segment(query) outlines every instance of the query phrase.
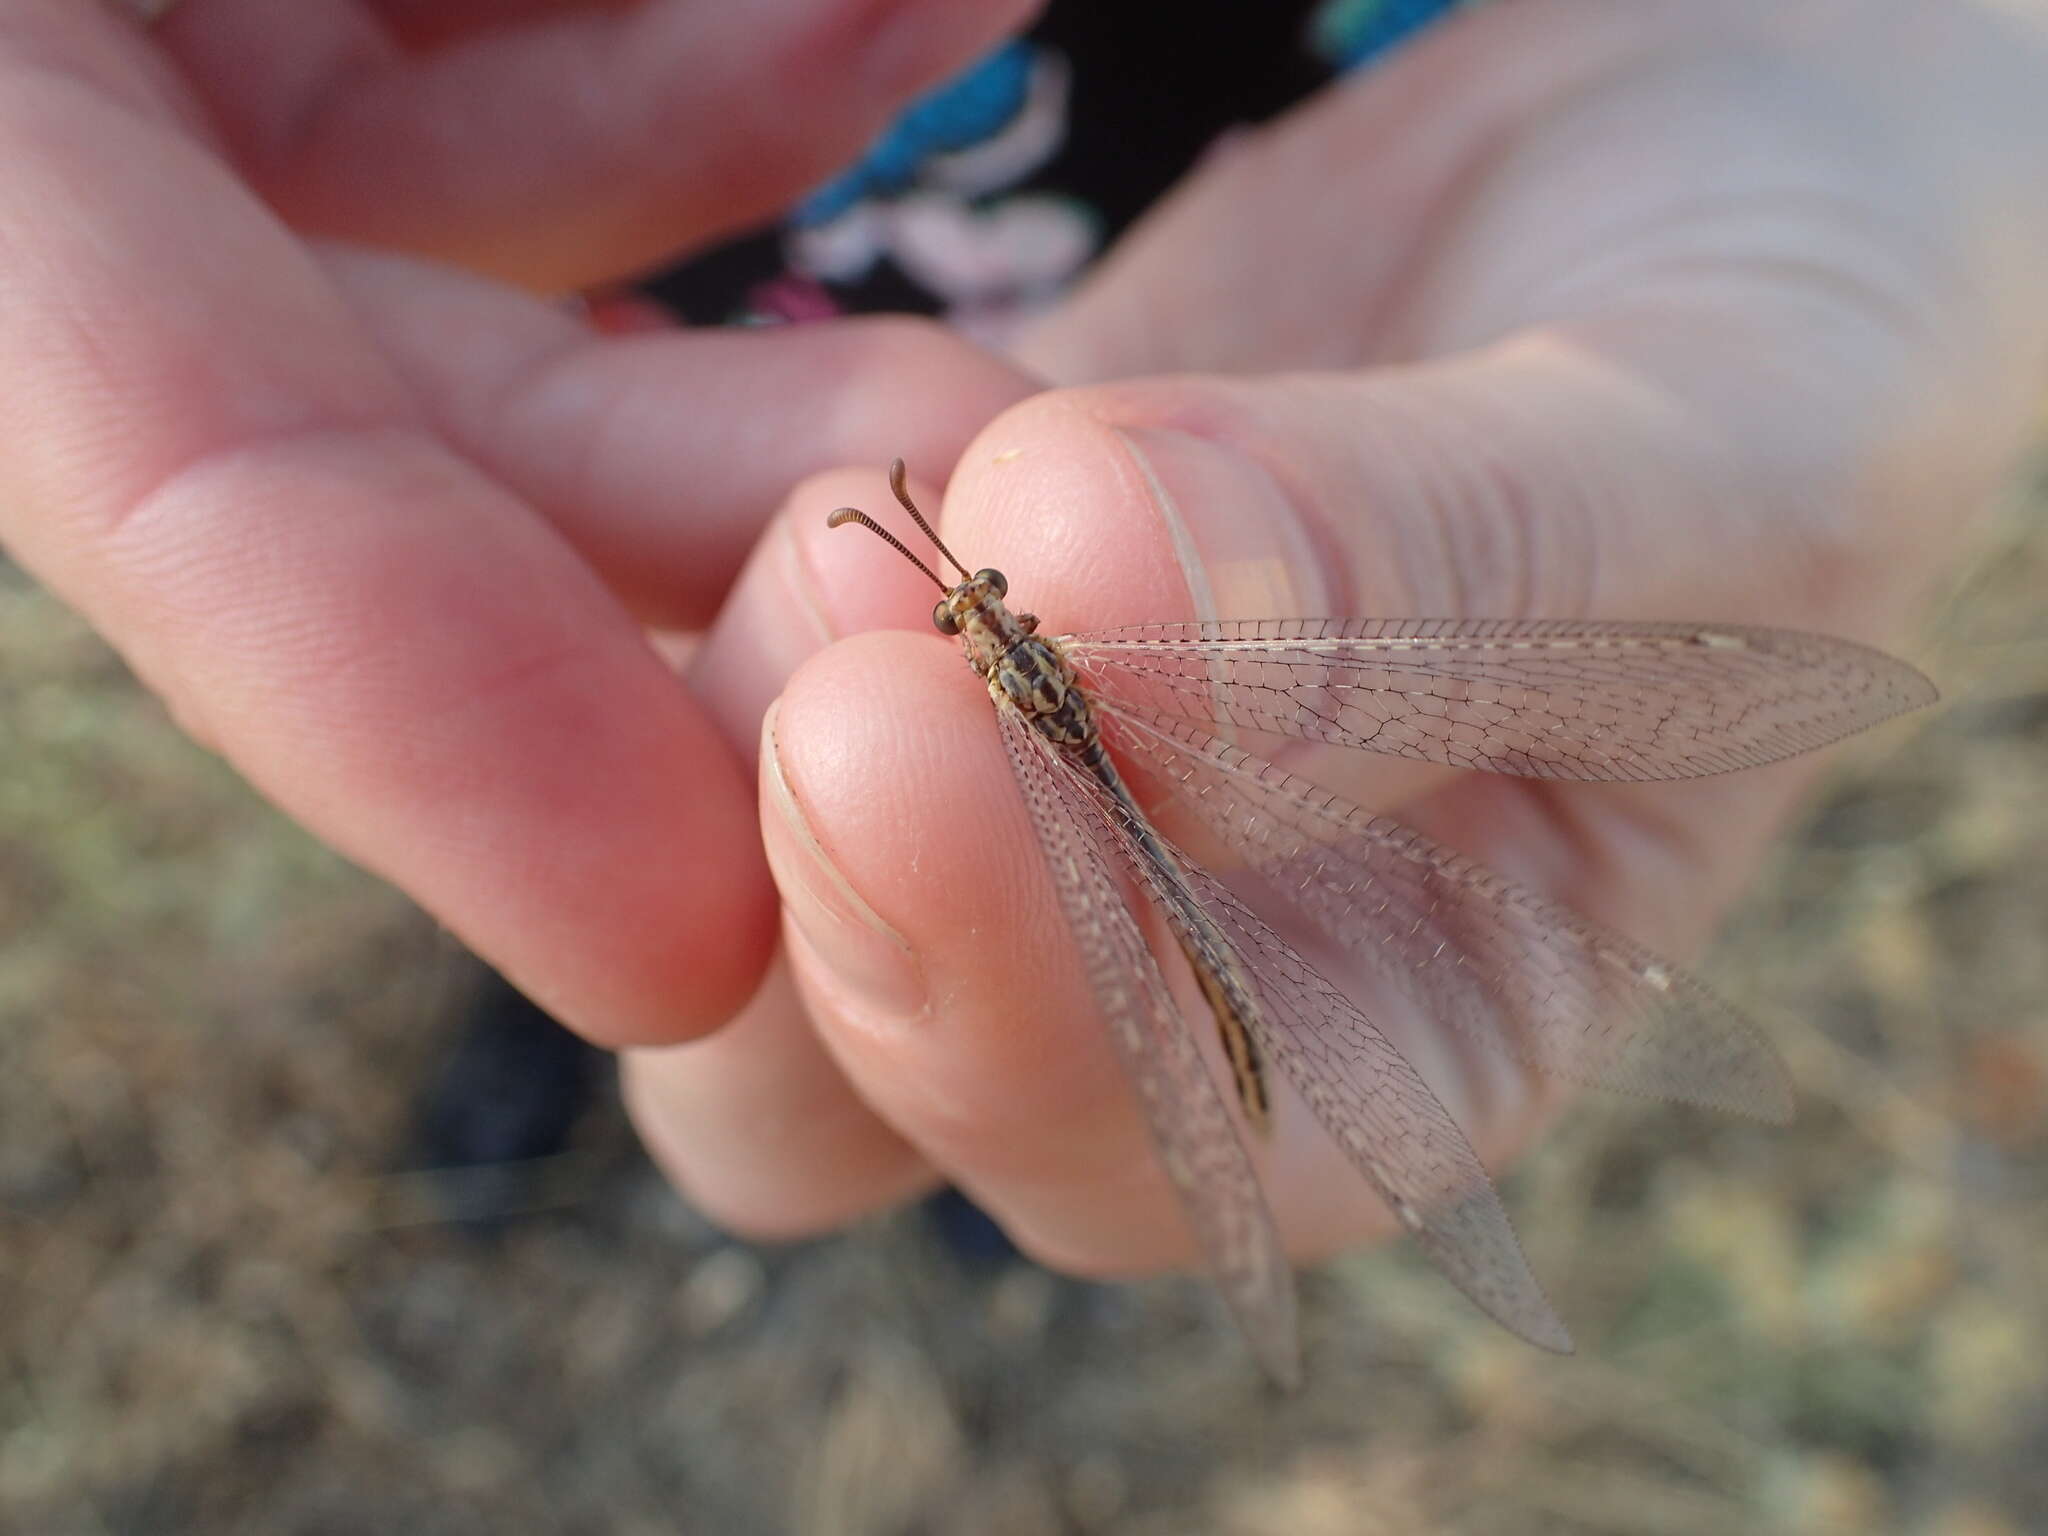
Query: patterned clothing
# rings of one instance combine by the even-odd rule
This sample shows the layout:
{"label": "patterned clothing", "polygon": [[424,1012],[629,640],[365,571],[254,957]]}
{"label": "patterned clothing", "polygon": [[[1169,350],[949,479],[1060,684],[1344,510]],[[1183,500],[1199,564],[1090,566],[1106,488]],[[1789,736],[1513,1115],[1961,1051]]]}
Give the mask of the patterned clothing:
{"label": "patterned clothing", "polygon": [[1054,301],[1088,263],[1194,164],[1221,133],[1283,111],[1342,71],[1365,65],[1465,0],[1188,0],[1169,5],[1129,0],[1056,0],[1036,26],[910,105],[857,162],[809,195],[774,229],[707,252],[649,286],[652,293],[693,323],[788,323],[858,312],[892,311],[939,315],[970,335],[997,342],[1017,321]]}

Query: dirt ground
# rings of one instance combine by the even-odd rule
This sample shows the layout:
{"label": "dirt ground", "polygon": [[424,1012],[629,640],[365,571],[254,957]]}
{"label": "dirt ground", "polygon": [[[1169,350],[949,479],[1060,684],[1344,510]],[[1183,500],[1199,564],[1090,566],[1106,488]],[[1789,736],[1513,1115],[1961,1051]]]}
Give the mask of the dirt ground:
{"label": "dirt ground", "polygon": [[[404,1172],[420,1094],[448,1053],[468,970],[406,902],[311,843],[178,733],[98,641],[11,568],[0,566],[0,1523],[4,1533],[592,1533],[1343,1536],[1879,1532],[2003,1536],[2048,1529],[2048,477],[2038,477],[1919,653],[1949,702],[1844,754],[1833,789],[1782,847],[1704,968],[1780,1039],[1802,1089],[1798,1122],[1784,1131],[1607,1099],[1586,1101],[1507,1184],[1510,1207],[1582,1353],[1551,1359],[1497,1332],[1405,1251],[1367,1252],[1306,1276],[1309,1385],[1291,1398],[1269,1394],[1203,1288],[1185,1280],[1106,1289],[959,1259],[907,1213],[828,1241],[766,1250],[731,1243],[683,1208],[640,1158],[607,1092],[563,1155],[504,1179]],[[510,1187],[521,1211],[491,1231],[453,1217],[502,1204]]]}

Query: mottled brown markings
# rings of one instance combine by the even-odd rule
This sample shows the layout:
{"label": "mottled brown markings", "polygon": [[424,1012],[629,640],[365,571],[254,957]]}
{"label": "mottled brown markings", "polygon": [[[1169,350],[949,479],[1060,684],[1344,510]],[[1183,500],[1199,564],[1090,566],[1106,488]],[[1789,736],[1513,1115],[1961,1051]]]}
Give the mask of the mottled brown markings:
{"label": "mottled brown markings", "polygon": [[1214,1017],[1238,1100],[1250,1124],[1263,1135],[1270,1129],[1270,1100],[1261,1056],[1253,1040],[1256,1003],[1235,950],[1186,889],[1176,865],[1159,842],[1102,741],[1083,689],[1073,686],[1074,674],[1057,644],[1025,633],[996,597],[977,594],[961,611],[961,630],[971,663],[985,662],[989,689],[999,708],[1008,702],[1042,736],[1096,783],[1118,808],[1149,864],[1155,888],[1174,904],[1176,937]]}

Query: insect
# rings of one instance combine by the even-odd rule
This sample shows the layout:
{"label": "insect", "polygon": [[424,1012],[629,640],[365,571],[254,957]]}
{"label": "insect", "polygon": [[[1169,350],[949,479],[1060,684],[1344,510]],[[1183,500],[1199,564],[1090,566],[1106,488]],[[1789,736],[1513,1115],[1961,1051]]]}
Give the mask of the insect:
{"label": "insect", "polygon": [[[1564,781],[1681,779],[1755,766],[1815,748],[1934,699],[1934,686],[1908,665],[1847,640],[1737,625],[1552,621],[1291,619],[1147,624],[1054,638],[1009,606],[1003,574],[961,566],[911,500],[901,459],[889,471],[893,495],[962,581],[949,584],[865,512],[842,506],[828,524],[859,523],[889,543],[940,589],[933,624],[957,637],[993,701],[1004,743],[1101,1013],[1213,1277],[1266,1371],[1285,1384],[1300,1376],[1293,1282],[1249,1149],[1271,1126],[1276,1069],[1437,1267],[1488,1315],[1532,1343],[1563,1352],[1571,1340],[1532,1274],[1487,1171],[1452,1115],[1350,991],[1399,1004],[1544,1072],[1575,1082],[1787,1121],[1789,1080],[1767,1039],[1701,982],[1638,944],[1403,827],[1291,775],[1236,743],[1243,736],[1333,744],[1460,768]],[[1221,1042],[1227,1099],[1122,891],[1141,890],[1188,964]],[[1133,792],[1140,779],[1208,852],[1199,860],[1168,839]],[[1324,979],[1339,960],[1367,979],[1361,990]]]}

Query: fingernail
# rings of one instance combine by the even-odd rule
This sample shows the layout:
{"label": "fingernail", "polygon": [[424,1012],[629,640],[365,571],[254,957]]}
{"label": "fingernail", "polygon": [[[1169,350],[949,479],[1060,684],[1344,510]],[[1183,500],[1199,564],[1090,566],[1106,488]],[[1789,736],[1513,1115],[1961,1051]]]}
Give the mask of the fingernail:
{"label": "fingernail", "polygon": [[834,864],[783,773],[776,735],[780,701],[768,708],[762,728],[763,795],[776,814],[766,819],[766,846],[770,864],[792,922],[842,990],[860,1008],[902,1019],[924,1012],[929,992],[911,946],[868,905]]}
{"label": "fingernail", "polygon": [[1198,618],[1260,618],[1329,613],[1331,597],[1324,560],[1307,531],[1299,511],[1273,476],[1247,455],[1172,429],[1132,428],[1119,430],[1149,483],[1188,582]]}

